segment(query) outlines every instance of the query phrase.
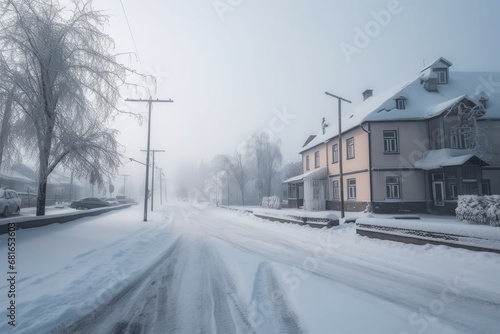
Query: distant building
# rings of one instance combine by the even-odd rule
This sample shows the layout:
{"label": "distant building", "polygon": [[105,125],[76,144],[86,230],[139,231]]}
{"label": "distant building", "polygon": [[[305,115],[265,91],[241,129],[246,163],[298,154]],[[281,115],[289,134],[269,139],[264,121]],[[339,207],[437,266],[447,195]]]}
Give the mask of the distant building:
{"label": "distant building", "polygon": [[368,206],[377,213],[415,212],[454,213],[458,195],[465,194],[500,194],[500,98],[500,73],[484,72],[454,72],[449,70],[453,63],[443,58],[439,58],[421,71],[415,79],[378,94],[368,89],[363,94],[363,102],[350,113],[342,117],[342,157],[339,157],[338,134],[338,124],[322,128],[318,135],[309,137],[301,150],[304,174],[285,181],[289,189],[289,205],[293,207],[303,206],[305,210],[340,210],[340,190],[339,159],[342,158],[345,207],[346,211],[362,211]]}

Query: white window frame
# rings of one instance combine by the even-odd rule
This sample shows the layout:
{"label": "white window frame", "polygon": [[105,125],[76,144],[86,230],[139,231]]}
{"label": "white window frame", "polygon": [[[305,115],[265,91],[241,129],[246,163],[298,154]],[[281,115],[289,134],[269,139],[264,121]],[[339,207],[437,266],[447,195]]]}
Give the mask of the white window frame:
{"label": "white window frame", "polygon": [[400,178],[397,176],[386,176],[386,193],[387,199],[399,199],[401,198],[401,194],[400,189],[401,191],[400,182]]}
{"label": "white window frame", "polygon": [[349,179],[347,180],[348,186],[348,199],[356,199],[356,180],[354,177],[353,179]]}
{"label": "white window frame", "polygon": [[470,148],[471,144],[469,140],[469,136],[472,130],[471,127],[459,127],[455,128],[452,128],[450,132],[450,136],[451,142],[450,144],[451,148],[463,149]]}
{"label": "white window frame", "polygon": [[347,158],[348,159],[354,159],[355,157],[354,136],[346,140]]}
{"label": "white window frame", "polygon": [[405,99],[396,99],[396,109],[400,110],[404,110],[405,108]]}
{"label": "white window frame", "polygon": [[339,200],[340,198],[340,194],[339,181],[337,180],[333,180],[332,185],[332,199],[335,200]]}
{"label": "white window frame", "polygon": [[316,151],[315,154],[315,168],[319,168],[320,166],[320,156],[319,151]]}
{"label": "white window frame", "polygon": [[338,163],[339,159],[339,156],[338,143],[332,145],[332,163]]}
{"label": "white window frame", "polygon": [[[398,138],[398,134],[397,130],[383,130],[384,149],[384,153],[399,153]],[[390,136],[389,133],[393,133],[393,136]]]}
{"label": "white window frame", "polygon": [[310,160],[309,155],[306,155],[306,170],[310,170]]}
{"label": "white window frame", "polygon": [[440,84],[446,84],[447,82],[447,74],[445,70],[438,70],[440,71],[436,71],[437,77],[437,83]]}

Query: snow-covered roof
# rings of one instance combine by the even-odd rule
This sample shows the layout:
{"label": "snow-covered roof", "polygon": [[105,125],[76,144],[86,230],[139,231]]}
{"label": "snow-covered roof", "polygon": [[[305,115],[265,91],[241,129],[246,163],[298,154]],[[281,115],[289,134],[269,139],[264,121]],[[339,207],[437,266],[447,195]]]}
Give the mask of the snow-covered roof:
{"label": "snow-covered roof", "polygon": [[36,181],[27,177],[16,171],[12,170],[7,173],[0,173],[0,178],[16,181],[21,182],[28,182],[33,183]]}
{"label": "snow-covered roof", "polygon": [[422,158],[414,163],[414,167],[425,170],[430,170],[448,166],[460,166],[464,164],[474,158],[479,160],[477,161],[483,165],[488,165],[474,154],[472,150],[462,149],[457,149],[443,148],[445,149],[431,150],[425,151]]}
{"label": "snow-covered roof", "polygon": [[[480,119],[500,119],[500,92],[492,89],[500,79],[500,72],[450,72],[448,84],[438,85],[438,92],[429,92],[422,86],[420,74],[412,79],[371,97],[361,103],[349,113],[342,117],[342,133],[348,131],[365,122],[393,121],[406,120],[423,120],[438,116],[462,99],[466,98],[478,104],[480,98],[487,94],[488,100],[486,112]],[[325,134],[320,130],[317,136],[301,149],[300,153],[323,143],[332,138],[338,136],[338,127],[336,123],[326,128]],[[396,104],[394,100],[401,96],[406,97],[405,109],[396,109]]]}
{"label": "snow-covered roof", "polygon": [[296,176],[290,178],[284,181],[283,183],[296,183],[303,180],[314,179],[322,179],[327,178],[327,167],[322,167],[312,171]]}

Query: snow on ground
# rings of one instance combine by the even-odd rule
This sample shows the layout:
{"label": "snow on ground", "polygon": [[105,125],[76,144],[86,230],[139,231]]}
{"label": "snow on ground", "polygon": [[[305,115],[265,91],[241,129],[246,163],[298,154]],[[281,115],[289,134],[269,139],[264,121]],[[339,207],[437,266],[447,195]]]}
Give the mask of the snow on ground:
{"label": "snow on ground", "polygon": [[[20,215],[13,215],[6,217],[0,216],[0,225],[7,224],[11,221],[15,220],[17,221],[21,220],[25,217],[32,217],[36,216],[36,207],[30,207],[28,208],[22,208]],[[69,204],[63,207],[49,206],[46,207],[46,215],[56,215],[63,214],[79,212],[73,208],[69,208]]]}
{"label": "snow on ground", "polygon": [[[0,333],[114,333],[129,332],[162,333],[168,332],[183,333],[203,332],[208,333],[303,333],[494,333],[500,326],[500,294],[498,288],[500,277],[500,255],[439,246],[418,246],[365,238],[355,234],[355,225],[348,224],[328,229],[314,229],[310,227],[264,221],[249,214],[201,205],[171,204],[151,213],[149,222],[142,222],[142,208],[138,206],[64,224],[17,231],[17,315],[15,328],[9,327],[5,318],[0,323]],[[5,281],[0,283],[1,308],[5,309],[8,286]],[[6,236],[0,236],[0,256],[6,256]],[[1,272],[7,272],[6,261],[0,261]]]}

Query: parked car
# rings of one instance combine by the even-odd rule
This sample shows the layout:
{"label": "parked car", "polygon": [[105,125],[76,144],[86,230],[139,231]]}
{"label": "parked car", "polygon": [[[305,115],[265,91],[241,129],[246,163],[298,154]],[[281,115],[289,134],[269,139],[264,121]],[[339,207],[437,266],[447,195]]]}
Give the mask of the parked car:
{"label": "parked car", "polygon": [[16,214],[20,214],[21,203],[21,199],[18,195],[16,191],[10,189],[2,188],[0,190],[0,212],[3,216],[7,217],[8,215],[12,213]]}
{"label": "parked car", "polygon": [[128,202],[127,198],[125,197],[127,196],[119,195],[115,197],[117,198],[116,199],[119,203],[120,204],[127,204]]}
{"label": "parked car", "polygon": [[91,198],[84,198],[77,201],[72,202],[70,206],[71,208],[80,209],[91,209],[96,208],[107,207],[111,206],[111,204],[98,198],[94,198],[90,197]]}
{"label": "parked car", "polygon": [[111,206],[115,206],[121,204],[114,198],[109,198],[105,199],[105,201],[111,204]]}

